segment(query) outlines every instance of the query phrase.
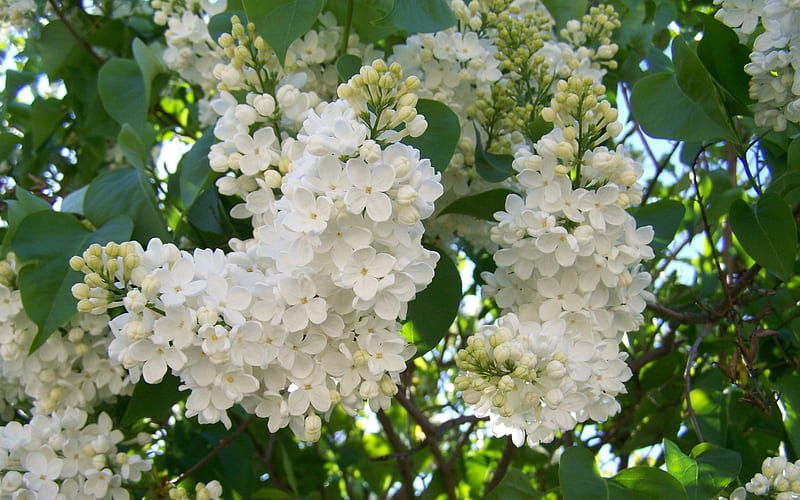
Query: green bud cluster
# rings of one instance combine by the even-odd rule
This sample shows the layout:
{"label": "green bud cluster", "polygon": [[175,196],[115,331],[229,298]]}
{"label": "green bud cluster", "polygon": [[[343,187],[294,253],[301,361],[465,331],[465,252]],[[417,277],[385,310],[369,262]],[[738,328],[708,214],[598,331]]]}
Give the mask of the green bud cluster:
{"label": "green bud cluster", "polygon": [[124,297],[128,290],[128,282],[137,281],[137,269],[140,269],[140,260],[134,243],[128,242],[120,244],[112,242],[104,246],[93,244],[80,256],[73,256],[69,262],[71,269],[84,273],[83,283],[76,283],[71,290],[73,295],[78,301],[77,310],[82,313],[102,314]]}
{"label": "green bud cluster", "polygon": [[621,26],[618,14],[612,5],[601,4],[590,8],[589,13],[583,16],[580,21],[574,20],[569,21],[565,27],[560,30],[561,37],[576,47],[585,47],[592,51],[591,59],[602,65],[615,70],[618,63],[613,59],[618,49],[618,45],[610,41],[614,31]]}
{"label": "green bud cluster", "polygon": [[[240,72],[241,76],[240,81],[255,87],[246,90],[252,90],[262,93],[268,92],[272,94],[280,72],[280,64],[273,50],[261,36],[257,34],[255,24],[251,22],[244,26],[238,16],[234,15],[231,18],[232,32],[221,34],[217,43],[222,47],[225,57],[230,61],[229,67]],[[218,84],[219,90],[234,90],[223,81]],[[249,73],[254,73],[255,78],[250,77]]]}
{"label": "green bud cluster", "polygon": [[0,284],[10,289],[16,289],[16,279],[17,273],[15,272],[16,266],[16,258],[14,252],[9,252],[6,256],[0,263]]}
{"label": "green bud cluster", "polygon": [[397,63],[387,64],[381,59],[377,59],[369,65],[365,65],[347,82],[340,85],[337,90],[338,97],[347,100],[355,109],[359,117],[370,129],[370,138],[378,140],[383,132],[396,129],[402,125],[403,130],[392,136],[384,139],[388,142],[394,142],[407,135],[417,137],[426,131],[427,123],[422,115],[418,115],[416,108],[418,98],[415,92],[420,87],[420,80],[415,76],[403,77],[401,66]]}

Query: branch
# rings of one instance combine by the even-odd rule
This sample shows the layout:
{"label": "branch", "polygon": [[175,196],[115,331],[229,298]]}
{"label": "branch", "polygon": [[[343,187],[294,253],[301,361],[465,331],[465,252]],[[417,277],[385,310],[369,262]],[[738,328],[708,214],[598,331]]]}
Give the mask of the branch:
{"label": "branch", "polygon": [[496,487],[502,480],[506,474],[510,465],[516,447],[513,442],[510,436],[506,438],[506,445],[491,481],[486,487],[484,494],[488,493]]}
{"label": "branch", "polygon": [[[410,500],[415,497],[413,484],[414,478],[414,473],[412,469],[407,455],[397,455],[399,469],[401,474],[402,490],[405,494],[405,498]],[[396,432],[390,420],[383,410],[377,411],[377,417],[382,426],[391,445],[399,453],[403,453],[407,451],[404,444]]]}
{"label": "branch", "polygon": [[170,482],[173,485],[177,485],[187,477],[194,473],[209,461],[217,454],[229,445],[242,433],[246,430],[249,425],[257,419],[257,415],[252,415],[248,420],[243,423],[232,433],[224,439],[220,440],[219,444],[210,452],[195,464]]}

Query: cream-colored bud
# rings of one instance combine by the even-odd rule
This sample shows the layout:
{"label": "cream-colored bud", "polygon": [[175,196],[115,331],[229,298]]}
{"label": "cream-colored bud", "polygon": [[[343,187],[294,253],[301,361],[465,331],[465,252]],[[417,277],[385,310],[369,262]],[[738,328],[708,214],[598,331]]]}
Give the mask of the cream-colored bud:
{"label": "cream-colored bud", "polygon": [[399,98],[397,102],[397,107],[398,109],[409,106],[410,107],[415,107],[418,101],[418,96],[414,93],[406,93]]}
{"label": "cream-colored bud", "polygon": [[576,128],[573,126],[568,126],[563,129],[563,135],[565,139],[565,140],[570,141],[577,139],[578,134]]}
{"label": "cream-colored bud", "polygon": [[368,85],[374,85],[378,83],[380,79],[380,75],[378,73],[373,67],[369,66],[363,66],[360,71],[360,74],[363,79],[364,83]]}
{"label": "cream-colored bud", "polygon": [[89,286],[85,283],[75,283],[71,288],[72,296],[80,300],[84,299],[88,299],[90,291]]}
{"label": "cream-colored bud", "polygon": [[141,288],[143,293],[146,297],[150,297],[154,296],[158,293],[161,286],[159,280],[155,276],[151,275],[147,275],[141,282]]}
{"label": "cream-colored bud", "polygon": [[404,225],[409,226],[416,224],[420,220],[420,216],[418,210],[412,206],[399,206],[397,212],[397,218],[398,222]]}
{"label": "cream-colored bud", "polygon": [[385,89],[390,89],[394,87],[396,82],[390,74],[385,73],[380,76],[378,83],[378,87]]}
{"label": "cream-colored bud", "polygon": [[560,176],[568,176],[572,170],[569,166],[561,164],[558,164],[555,168],[555,173]]}
{"label": "cream-colored bud", "polygon": [[385,73],[388,69],[388,68],[385,61],[381,59],[377,59],[373,61],[371,65],[377,72],[381,73]]}
{"label": "cream-colored bud", "polygon": [[397,196],[397,200],[399,204],[404,205],[411,205],[417,200],[418,194],[415,189],[408,185],[403,185],[398,189]]}
{"label": "cream-colored bud", "polygon": [[511,354],[511,351],[508,345],[504,343],[499,345],[494,348],[493,352],[493,356],[495,360],[498,364],[504,364],[509,358]]}
{"label": "cream-colored bud", "polygon": [[75,343],[81,342],[85,335],[84,329],[78,327],[74,327],[69,330],[67,337],[70,342]]}
{"label": "cream-colored bud", "polygon": [[78,312],[85,314],[90,313],[94,307],[91,302],[87,299],[80,299],[77,305],[77,308]]}
{"label": "cream-colored bud", "polygon": [[471,381],[469,377],[464,375],[458,375],[454,381],[454,385],[457,391],[463,391],[468,389],[471,385]]}
{"label": "cream-colored bud", "polygon": [[85,276],[84,280],[87,285],[91,288],[104,288],[107,286],[105,280],[97,273],[90,273]]}
{"label": "cream-colored bud", "polygon": [[381,379],[380,385],[380,389],[383,394],[391,397],[398,393],[398,388],[396,384],[392,381],[390,377],[385,374]]}
{"label": "cream-colored bud", "polygon": [[263,174],[264,181],[266,186],[271,189],[275,189],[280,187],[282,183],[282,177],[278,171],[270,169],[271,170],[266,170]]}
{"label": "cream-colored bud", "polygon": [[304,423],[304,436],[305,440],[313,442],[318,441],[321,436],[321,428],[322,424],[321,420],[319,416],[315,414],[311,414],[306,417]]}
{"label": "cream-colored bud", "polygon": [[120,251],[120,245],[114,242],[109,242],[105,247],[105,253],[108,258],[114,258],[118,256]]}
{"label": "cream-colored bud", "polygon": [[496,407],[502,407],[506,404],[507,400],[506,396],[501,392],[497,392],[492,398],[492,404]]}
{"label": "cream-colored bud", "polygon": [[219,318],[216,310],[210,307],[206,306],[201,306],[197,311],[197,318],[198,324],[202,326],[213,325],[216,323]]}
{"label": "cream-colored bud", "polygon": [[119,268],[119,261],[115,259],[107,261],[106,265],[106,269],[108,274],[108,276],[115,276],[117,271]]}

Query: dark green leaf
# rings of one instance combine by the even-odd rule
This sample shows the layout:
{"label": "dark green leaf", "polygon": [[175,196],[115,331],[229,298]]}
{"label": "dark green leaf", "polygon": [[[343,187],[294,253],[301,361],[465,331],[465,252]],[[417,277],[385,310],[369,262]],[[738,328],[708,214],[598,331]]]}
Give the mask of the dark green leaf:
{"label": "dark green leaf", "polygon": [[18,200],[9,200],[5,201],[7,208],[7,217],[8,229],[3,237],[2,255],[5,255],[10,249],[11,240],[21,225],[21,221],[27,216],[35,212],[52,210],[50,204],[41,198],[22,188],[18,187],[14,190]]}
{"label": "dark green leaf", "polygon": [[790,144],[787,151],[787,166],[789,170],[800,170],[800,137],[793,140]]}
{"label": "dark green leaf", "polygon": [[608,486],[605,480],[601,477],[593,454],[585,448],[578,446],[573,446],[566,449],[561,456],[559,462],[559,481],[564,500],[610,500]]}
{"label": "dark green leaf", "polygon": [[516,193],[507,189],[496,189],[460,198],[449,205],[440,213],[445,214],[450,213],[468,215],[484,220],[490,221],[494,221],[494,212],[505,210],[505,202],[508,195]]}
{"label": "dark green leaf", "polygon": [[457,314],[462,294],[462,286],[459,272],[455,264],[450,257],[439,251],[440,257],[435,270],[435,275],[430,285],[425,289],[417,294],[415,299],[408,304],[407,320],[402,331],[408,341],[417,345],[416,357],[424,354],[435,347],[444,336]]}
{"label": "dark green leaf", "polygon": [[267,42],[277,55],[279,60],[283,65],[289,45],[308,31],[316,20],[321,11],[324,4],[323,0],[243,0],[243,6],[249,21],[255,24],[257,33]]}
{"label": "dark green leaf", "polygon": [[787,282],[792,275],[797,249],[797,230],[791,207],[779,196],[769,193],[764,193],[760,198],[754,208],[749,207],[743,200],[736,200],[731,204],[730,213],[730,220],[731,228],[746,252],[758,263]]}
{"label": "dark green leaf", "polygon": [[336,62],[336,66],[339,77],[342,82],[347,82],[353,75],[358,74],[362,65],[362,61],[359,57],[352,54],[346,54],[339,57]]}
{"label": "dark green leaf", "polygon": [[718,447],[709,443],[703,443],[695,447],[692,451],[692,456],[685,455],[676,444],[664,438],[665,460],[669,473],[681,483],[685,489],[689,500],[704,500],[710,498],[716,498],[721,489],[725,487],[738,475],[741,464],[741,457],[737,452]]}
{"label": "dark green leaf", "polygon": [[62,122],[67,115],[68,109],[61,100],[52,98],[48,99],[38,98],[32,103],[32,122],[33,144],[34,149],[38,149],[43,144],[44,144],[54,131]]}
{"label": "dark green leaf", "polygon": [[344,25],[347,14],[348,3],[352,2],[353,7],[352,12],[351,26],[362,42],[367,43],[375,42],[389,37],[399,31],[397,27],[381,23],[393,6],[393,0],[328,0],[327,7],[335,14],[340,25]]}
{"label": "dark green leaf", "polygon": [[776,387],[780,393],[780,399],[785,410],[783,422],[786,433],[796,453],[800,450],[800,375],[796,373],[782,377],[776,383]]}
{"label": "dark green leaf", "polygon": [[475,164],[476,170],[481,177],[490,182],[499,182],[509,177],[515,173],[512,165],[514,157],[510,155],[502,155],[494,154],[484,151],[479,132],[476,126],[476,137]]}
{"label": "dark green leaf", "polygon": [[93,233],[71,215],[47,210],[35,212],[25,217],[19,225],[36,229],[17,232],[11,240],[11,247],[22,265],[17,281],[25,311],[39,329],[31,348],[31,352],[40,347],[55,330],[76,314],[76,302],[71,293],[71,286],[81,280],[82,274],[69,268],[69,258],[80,254],[92,243],[104,244],[110,241],[125,241],[131,236],[132,224],[130,218],[122,216],[111,219]]}
{"label": "dark green leaf", "polygon": [[152,82],[156,76],[164,71],[163,63],[160,58],[160,50],[148,46],[138,38],[133,41],[132,48],[133,54],[142,76],[144,84],[144,102],[149,106]]}
{"label": "dark green leaf", "polygon": [[393,8],[384,18],[380,20],[380,24],[395,26],[411,34],[418,33],[432,33],[450,28],[456,24],[457,19],[449,5],[445,0],[395,0]]}
{"label": "dark green leaf", "polygon": [[651,245],[655,252],[663,251],[672,240],[680,226],[685,213],[685,208],[682,203],[675,200],[659,200],[659,201],[642,206],[632,211],[639,227],[649,225],[653,226],[655,233],[654,239]]}
{"label": "dark green leaf", "polygon": [[83,204],[88,185],[86,185],[68,194],[62,201],[60,211],[63,212],[73,213],[83,215]]}
{"label": "dark green leaf", "polygon": [[721,100],[711,77],[697,56],[680,36],[673,40],[673,62],[676,70],[675,74],[661,73],[648,76],[642,79],[634,86],[631,98],[631,111],[646,133],[654,137],[699,142],[707,142],[723,139],[735,140],[722,107]]}
{"label": "dark green leaf", "polygon": [[[622,487],[627,491],[623,494],[625,498],[648,500],[686,500],[687,495],[685,490],[679,481],[668,473],[658,468],[641,466],[624,469],[608,481]],[[612,495],[612,498],[619,498],[618,495]]]}
{"label": "dark green leaf", "polygon": [[168,372],[159,384],[149,384],[142,380],[136,385],[130,400],[127,405],[120,426],[126,427],[131,425],[143,418],[150,418],[157,422],[166,419],[170,414],[171,407],[182,398],[178,387],[181,380]]}
{"label": "dark green leaf", "polygon": [[[700,13],[704,28],[703,38],[699,42],[697,48],[698,56],[713,78],[732,96],[742,104],[746,105],[752,102],[749,93],[749,85],[750,77],[744,72],[744,66],[750,62],[750,49],[740,43],[738,37],[733,30],[710,15]],[[745,111],[744,105],[734,111]],[[725,58],[719,55],[725,53]]]}
{"label": "dark green leaf", "polygon": [[519,470],[513,468],[508,470],[506,474],[501,481],[491,492],[483,497],[486,500],[533,500],[541,497],[541,494],[534,489],[529,478]]}
{"label": "dark green leaf", "polygon": [[[204,186],[208,183],[209,176],[214,174],[209,165],[208,155],[211,147],[216,141],[212,128],[208,128],[185,155],[184,154],[179,163],[176,176],[179,181],[179,185],[175,194],[179,193],[179,198],[183,207],[187,208],[191,206]],[[171,185],[169,194],[173,195],[173,190]]]}
{"label": "dark green leaf", "polygon": [[76,65],[82,56],[80,47],[77,44],[75,38],[61,20],[54,19],[42,28],[41,35],[38,40],[32,40],[41,55],[42,63],[42,67],[52,81],[60,77],[62,69],[67,66]]}
{"label": "dark green leaf", "polygon": [[118,145],[129,162],[137,168],[144,169],[147,163],[147,151],[141,138],[137,132],[126,122],[122,127],[118,136]]}
{"label": "dark green leaf", "polygon": [[558,0],[543,0],[542,2],[551,14],[556,23],[556,28],[561,28],[565,26],[566,22],[572,19],[580,20],[587,11],[588,4],[588,0],[572,0],[568,1]]}
{"label": "dark green leaf", "polygon": [[151,238],[156,237],[166,241],[171,240],[165,220],[158,208],[154,193],[154,189],[145,171],[131,167],[125,167],[106,172],[95,178],[88,187],[84,202],[84,212],[87,218],[96,225],[100,225],[110,218],[120,214],[128,215],[135,223],[133,238],[145,245]]}
{"label": "dark green leaf", "polygon": [[127,123],[141,136],[144,132],[145,119],[147,104],[147,92],[142,74],[135,60],[115,58],[106,62],[99,72],[98,79],[98,90],[104,107],[110,116],[121,125]]}
{"label": "dark green leaf", "polygon": [[458,144],[461,129],[458,117],[449,107],[438,101],[426,99],[420,99],[417,104],[417,112],[425,116],[428,126],[424,134],[419,137],[405,137],[402,142],[420,150],[421,158],[428,158],[436,171],[440,172],[446,169]]}

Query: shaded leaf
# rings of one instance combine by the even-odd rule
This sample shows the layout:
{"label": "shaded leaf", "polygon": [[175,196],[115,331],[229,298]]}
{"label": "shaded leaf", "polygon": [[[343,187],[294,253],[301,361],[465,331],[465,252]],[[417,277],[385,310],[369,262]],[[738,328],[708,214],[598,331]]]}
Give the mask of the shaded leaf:
{"label": "shaded leaf", "polygon": [[127,405],[120,424],[123,428],[129,426],[143,418],[150,418],[156,421],[161,421],[170,415],[171,406],[182,398],[178,389],[181,380],[168,372],[159,384],[149,384],[142,380],[136,384],[132,395]]}
{"label": "shaded leaf", "polygon": [[243,0],[243,5],[248,21],[255,23],[257,33],[267,42],[276,54],[280,63],[284,63],[287,51],[292,42],[304,35],[311,27],[320,13],[324,4],[323,0]]}
{"label": "shaded leaf", "polygon": [[141,169],[145,168],[147,161],[147,150],[138,133],[128,123],[124,123],[120,131],[118,137],[118,144],[123,153],[130,163],[136,167]]}
{"label": "shaded leaf", "polygon": [[432,33],[450,28],[456,24],[457,19],[449,5],[445,0],[395,0],[392,9],[384,18],[379,21],[380,24],[394,26],[406,31],[410,34],[419,33]]}
{"label": "shaded leaf", "polygon": [[765,192],[759,199],[755,207],[750,207],[742,200],[735,200],[730,207],[730,219],[731,228],[746,252],[758,263],[787,282],[792,275],[797,249],[797,230],[791,207],[777,195]]}
{"label": "shaded leaf", "polygon": [[457,214],[469,215],[483,220],[494,221],[494,212],[505,210],[505,202],[508,195],[517,193],[508,189],[496,189],[476,194],[463,197],[453,202],[444,209],[441,213],[446,214],[450,213]]}
{"label": "shaded leaf", "polygon": [[664,438],[665,462],[669,473],[681,483],[685,489],[688,500],[703,500],[716,497],[720,490],[728,485],[738,475],[741,464],[741,458],[737,452],[718,447],[709,443],[704,443],[696,446],[692,451],[692,456],[685,455],[676,444]]}
{"label": "shaded leaf", "polygon": [[210,168],[208,156],[211,147],[217,140],[214,135],[213,128],[208,128],[195,143],[190,150],[183,155],[177,167],[177,175],[173,177],[178,179],[178,185],[175,190],[170,185],[170,195],[179,199],[184,209],[191,206],[204,186],[210,182],[209,177],[213,178],[215,174]]}
{"label": "shaded leaf", "polygon": [[558,0],[542,0],[542,2],[550,13],[556,24],[556,28],[561,28],[565,26],[567,21],[574,19],[580,20],[587,10],[588,4],[588,0],[572,0],[568,1]]}
{"label": "shaded leaf", "polygon": [[665,250],[680,227],[682,221],[685,213],[685,207],[679,201],[673,200],[659,200],[659,201],[645,205],[631,211],[636,220],[639,227],[650,225],[654,227],[655,235],[651,246],[657,253]]}
{"label": "shaded leaf", "polygon": [[424,354],[434,348],[444,336],[457,314],[462,294],[462,289],[459,271],[452,259],[446,254],[437,250],[440,257],[435,269],[435,274],[433,280],[429,286],[417,294],[415,299],[408,303],[407,320],[402,329],[402,333],[410,343],[415,343],[417,347],[416,357]]}
{"label": "shaded leaf", "polygon": [[111,117],[121,125],[128,122],[139,135],[143,134],[144,130],[147,101],[145,85],[142,74],[137,63],[131,59],[113,58],[105,63],[98,73],[98,90],[103,106]]}
{"label": "shaded leaf", "polygon": [[33,148],[37,149],[44,144],[54,131],[62,122],[69,111],[62,100],[52,98],[48,99],[38,98],[31,104]]}
{"label": "shaded leaf", "polygon": [[566,449],[561,456],[559,462],[559,481],[564,500],[606,500],[610,499],[608,487],[605,480],[601,477],[593,454],[585,448],[578,446],[573,446]]}
{"label": "shaded leaf", "polygon": [[496,487],[483,497],[486,500],[533,500],[541,497],[541,494],[534,489],[529,478],[519,470],[513,468],[508,470],[506,474]]}
{"label": "shaded leaf", "polygon": [[337,72],[341,81],[346,83],[353,76],[359,73],[362,63],[361,59],[359,57],[352,54],[346,54],[339,57],[336,62]]}
{"label": "shaded leaf", "polygon": [[[744,66],[750,62],[750,49],[740,43],[738,37],[733,30],[710,15],[698,13],[703,23],[704,28],[703,38],[698,42],[697,51],[698,56],[714,80],[741,104],[746,105],[752,103],[749,93],[749,85],[750,77],[744,72]],[[741,113],[747,112],[746,106],[738,106],[734,111]],[[725,53],[725,58],[719,55]]]}
{"label": "shaded leaf", "polygon": [[610,496],[616,500],[621,497],[625,498],[647,500],[687,500],[687,493],[679,481],[668,473],[658,468],[641,466],[624,469],[612,478],[608,479],[608,483],[621,486],[625,491],[621,491],[617,488],[609,488],[615,493]]}
{"label": "shaded leaf", "polygon": [[428,158],[436,171],[440,172],[446,169],[456,149],[460,136],[461,127],[458,117],[448,106],[436,100],[420,99],[416,107],[418,113],[425,116],[428,126],[424,134],[419,137],[406,137],[401,141],[420,150],[421,158]]}
{"label": "shaded leaf", "polygon": [[141,40],[137,38],[133,41],[132,48],[133,54],[142,76],[144,85],[144,103],[149,106],[151,88],[154,78],[160,73],[164,71],[164,67],[160,57],[160,51],[152,48],[147,45]]}
{"label": "shaded leaf", "polygon": [[20,226],[21,221],[27,216],[35,212],[51,210],[51,205],[47,201],[20,187],[16,187],[15,192],[17,199],[5,201],[7,208],[7,220],[8,228],[3,238],[2,253],[3,257],[10,249],[10,242]]}
{"label": "shaded leaf", "polygon": [[783,377],[776,382],[776,387],[780,393],[780,399],[785,409],[783,424],[788,438],[792,446],[796,453],[800,453],[800,425],[800,374],[795,373]]}
{"label": "shaded leaf", "polygon": [[499,182],[509,177],[515,173],[512,165],[514,157],[510,155],[502,155],[494,154],[484,151],[479,131],[476,126],[476,137],[475,164],[476,170],[481,177],[490,182]]}

